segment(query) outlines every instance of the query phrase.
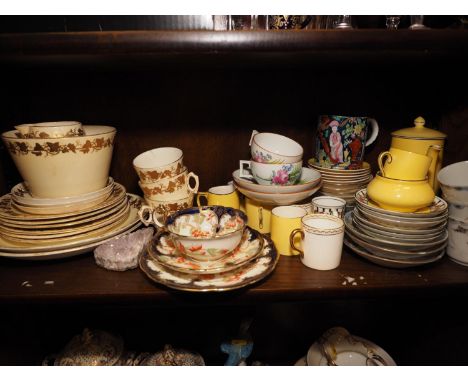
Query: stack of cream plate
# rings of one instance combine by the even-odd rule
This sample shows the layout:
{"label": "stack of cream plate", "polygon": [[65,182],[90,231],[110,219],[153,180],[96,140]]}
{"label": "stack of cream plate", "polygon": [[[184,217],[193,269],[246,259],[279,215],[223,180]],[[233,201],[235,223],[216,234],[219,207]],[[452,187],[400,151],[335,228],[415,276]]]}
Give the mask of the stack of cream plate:
{"label": "stack of cream plate", "polygon": [[127,194],[125,188],[110,178],[107,184],[103,189],[84,195],[52,199],[41,199],[32,197],[23,183],[13,186],[12,193],[0,197],[0,256],[27,259],[46,259],[66,257],[90,251],[96,247],[114,236],[132,231],[140,225],[138,210],[142,203],[142,199],[135,195]]}
{"label": "stack of cream plate", "polygon": [[308,160],[309,166],[310,167],[320,172],[322,180],[322,186],[320,193],[327,196],[335,196],[340,198],[346,200],[348,206],[355,204],[354,196],[357,191],[367,186],[371,179],[372,181],[371,169],[369,163],[363,161],[363,167],[359,169],[348,170],[335,168],[327,168],[319,166],[314,158]]}
{"label": "stack of cream plate", "polygon": [[355,194],[356,204],[354,210],[348,212],[345,217],[346,233],[345,244],[356,253],[369,260],[380,265],[397,268],[402,268],[416,266],[435,262],[444,256],[448,238],[447,228],[448,208],[447,204],[443,199],[436,197],[430,206],[421,210],[411,213],[386,210],[379,207],[367,198],[366,189],[362,189]]}

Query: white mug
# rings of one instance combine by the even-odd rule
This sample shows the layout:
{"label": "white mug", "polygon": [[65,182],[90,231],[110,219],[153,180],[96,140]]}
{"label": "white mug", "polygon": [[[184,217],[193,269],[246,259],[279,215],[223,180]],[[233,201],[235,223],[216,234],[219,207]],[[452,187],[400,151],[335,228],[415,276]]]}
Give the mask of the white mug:
{"label": "white mug", "polygon": [[[302,228],[292,231],[290,237],[290,243],[291,247],[299,252],[302,263],[308,267],[319,270],[329,270],[337,268],[339,266],[341,259],[345,227],[343,221],[339,218],[334,216],[319,214],[310,214],[303,217],[301,221]],[[295,237],[298,232],[301,236],[302,249],[295,247]]]}

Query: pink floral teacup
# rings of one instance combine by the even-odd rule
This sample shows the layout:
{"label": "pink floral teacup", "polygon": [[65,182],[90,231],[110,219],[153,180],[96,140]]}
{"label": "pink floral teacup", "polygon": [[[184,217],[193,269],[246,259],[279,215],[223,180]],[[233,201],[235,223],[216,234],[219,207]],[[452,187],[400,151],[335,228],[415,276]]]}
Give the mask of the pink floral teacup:
{"label": "pink floral teacup", "polygon": [[[298,183],[301,177],[302,171],[302,161],[285,164],[275,164],[263,163],[247,160],[240,160],[240,171],[239,176],[242,178],[254,180],[263,185],[292,185]],[[251,174],[245,171],[244,164],[250,170]]]}

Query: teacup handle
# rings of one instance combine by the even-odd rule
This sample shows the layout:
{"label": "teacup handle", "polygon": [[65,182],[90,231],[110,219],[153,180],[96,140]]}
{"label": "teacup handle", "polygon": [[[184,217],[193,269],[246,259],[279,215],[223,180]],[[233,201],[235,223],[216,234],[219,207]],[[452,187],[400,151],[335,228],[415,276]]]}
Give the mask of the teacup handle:
{"label": "teacup handle", "polygon": [[379,128],[378,124],[376,120],[372,118],[368,118],[370,125],[372,131],[370,136],[366,142],[365,146],[369,146],[371,144],[375,141],[377,137],[379,132]]}
{"label": "teacup handle", "polygon": [[250,147],[252,144],[253,139],[256,134],[260,134],[259,133],[257,130],[253,130],[250,138],[249,145]]}
{"label": "teacup handle", "polygon": [[244,165],[248,165],[246,166],[250,171],[251,167],[251,161],[249,160],[241,160],[239,161],[240,165],[239,172],[239,177],[247,179],[253,179],[255,178],[251,175],[245,172],[244,171]]}
{"label": "teacup handle", "polygon": [[290,235],[290,244],[291,248],[299,252],[301,259],[305,258],[304,257],[304,255],[303,251],[295,246],[294,242],[296,234],[300,233],[301,237],[301,240],[304,240],[304,233],[302,229],[298,228],[293,230]]}
{"label": "teacup handle", "polygon": [[163,228],[165,226],[157,219],[156,214],[156,213],[151,207],[147,205],[143,205],[138,212],[138,216],[145,226],[147,226],[153,223],[154,224],[159,228]]}
{"label": "teacup handle", "polygon": [[[193,193],[197,193],[199,188],[199,177],[195,174],[192,172],[190,172],[187,176],[187,187],[189,191]],[[192,177],[195,181],[195,186],[192,188],[190,185],[190,179],[192,179]]]}
{"label": "teacup handle", "polygon": [[200,198],[203,197],[206,199],[206,205],[208,205],[208,192],[201,192],[197,194],[197,200],[196,198],[197,204],[197,206],[201,207],[202,206]]}
{"label": "teacup handle", "polygon": [[382,176],[385,177],[384,166],[384,158],[388,156],[387,162],[390,163],[392,162],[392,156],[390,152],[388,151],[387,151],[380,153],[380,154],[378,158],[378,163],[380,171]]}

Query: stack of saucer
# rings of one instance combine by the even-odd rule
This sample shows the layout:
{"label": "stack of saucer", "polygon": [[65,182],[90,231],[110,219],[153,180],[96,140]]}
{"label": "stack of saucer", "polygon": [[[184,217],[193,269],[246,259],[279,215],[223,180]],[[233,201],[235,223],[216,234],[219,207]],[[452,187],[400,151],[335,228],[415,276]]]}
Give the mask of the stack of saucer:
{"label": "stack of saucer", "polygon": [[249,285],[262,279],[273,271],[279,257],[272,241],[257,231],[246,226],[247,219],[242,211],[226,207],[213,206],[191,208],[177,212],[167,218],[164,230],[160,230],[148,247],[148,251],[140,259],[140,267],[147,276],[154,281],[174,289],[199,292],[233,290]]}
{"label": "stack of saucer", "polygon": [[411,213],[386,210],[379,207],[367,197],[366,188],[356,192],[356,206],[353,211],[349,211],[345,217],[346,233],[345,244],[356,253],[369,260],[380,265],[397,268],[403,268],[432,263],[443,257],[447,245],[448,235],[447,230],[448,204],[442,199],[437,196],[429,207]]}
{"label": "stack of saucer", "polygon": [[[198,176],[188,170],[183,163],[183,154],[182,150],[172,147],[162,147],[147,151],[137,156],[133,161],[133,165],[140,179],[139,185],[143,192],[146,204],[152,208],[156,217],[164,219],[169,215],[175,212],[193,206],[193,195],[198,192],[199,182]],[[194,178],[195,183],[194,187],[190,186],[190,179]]]}
{"label": "stack of saucer", "polygon": [[309,167],[310,167],[320,172],[322,179],[322,187],[320,191],[321,194],[327,196],[335,196],[340,198],[346,200],[348,206],[351,206],[355,204],[354,196],[357,191],[365,187],[372,180],[371,169],[369,163],[363,161],[362,168],[358,169],[350,169],[328,168],[319,166],[314,158],[313,158],[308,161]]}
{"label": "stack of saucer", "polygon": [[138,210],[142,203],[142,199],[135,195],[127,194],[123,186],[109,178],[106,187],[95,192],[79,196],[50,199],[42,199],[33,197],[23,183],[17,185],[12,189],[12,193],[0,197],[0,256],[27,259],[48,259],[66,257],[90,251],[114,236],[132,231],[141,224],[138,217]]}

